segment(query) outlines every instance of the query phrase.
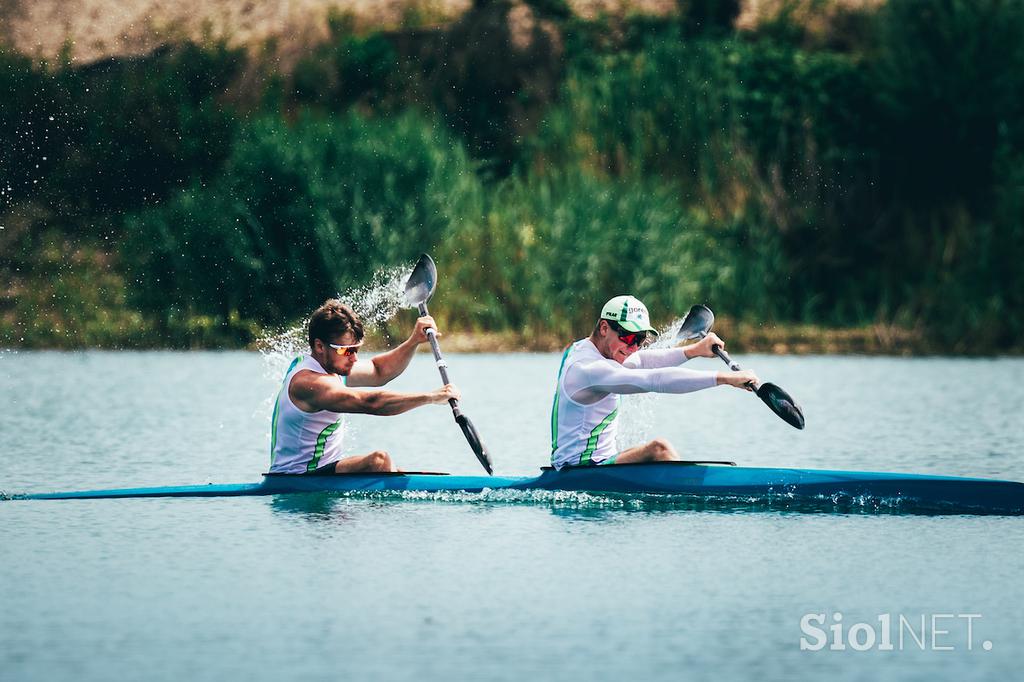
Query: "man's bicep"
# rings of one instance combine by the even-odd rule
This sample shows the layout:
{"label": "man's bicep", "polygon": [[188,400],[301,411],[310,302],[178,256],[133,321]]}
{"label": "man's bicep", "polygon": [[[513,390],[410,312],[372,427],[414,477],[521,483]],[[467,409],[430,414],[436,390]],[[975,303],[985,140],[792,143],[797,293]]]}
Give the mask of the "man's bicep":
{"label": "man's bicep", "polygon": [[357,360],[354,364],[344,382],[345,386],[361,387],[378,386],[379,373],[375,364],[372,360]]}
{"label": "man's bicep", "polygon": [[319,410],[327,410],[335,412],[357,412],[361,411],[363,396],[362,392],[352,390],[343,384],[340,377],[334,378],[325,377],[312,387],[313,396],[308,402]]}
{"label": "man's bicep", "polygon": [[645,371],[626,368],[612,361],[598,361],[590,363],[581,363],[573,367],[575,373],[566,377],[566,389],[570,395],[588,393],[602,393],[629,394],[647,391]]}
{"label": "man's bicep", "polygon": [[689,359],[681,346],[672,348],[644,349],[634,353],[625,361],[623,366],[632,369],[654,369],[681,365]]}
{"label": "man's bicep", "polygon": [[650,370],[634,369],[620,367],[614,368],[608,368],[601,370],[599,374],[592,379],[591,389],[607,393],[620,394],[631,394],[647,392],[650,390]]}

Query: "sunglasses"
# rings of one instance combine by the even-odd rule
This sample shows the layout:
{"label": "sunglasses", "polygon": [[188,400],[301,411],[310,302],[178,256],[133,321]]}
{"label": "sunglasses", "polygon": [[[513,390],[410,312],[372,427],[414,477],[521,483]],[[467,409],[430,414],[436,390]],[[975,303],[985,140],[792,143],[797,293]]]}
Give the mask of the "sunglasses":
{"label": "sunglasses", "polygon": [[350,345],[340,345],[328,343],[329,346],[334,349],[339,356],[345,357],[356,354],[363,343],[359,343]]}
{"label": "sunglasses", "polygon": [[609,325],[616,333],[620,341],[629,346],[643,346],[647,339],[647,331],[635,332],[631,332],[627,331],[613,321],[608,321]]}

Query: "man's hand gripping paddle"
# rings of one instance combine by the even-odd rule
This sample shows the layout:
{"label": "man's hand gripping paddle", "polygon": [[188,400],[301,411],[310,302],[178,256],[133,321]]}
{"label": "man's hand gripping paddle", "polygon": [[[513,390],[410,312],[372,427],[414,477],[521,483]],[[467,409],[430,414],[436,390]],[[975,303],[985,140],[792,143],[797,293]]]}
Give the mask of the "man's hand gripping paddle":
{"label": "man's hand gripping paddle", "polygon": [[[773,383],[766,382],[752,387],[757,396],[779,417],[797,429],[804,429],[805,419],[801,408],[787,392]],[[680,342],[704,338],[711,329],[714,322],[714,313],[705,305],[694,305],[684,318],[676,337]],[[716,344],[712,348],[713,352],[734,371],[740,371],[740,366],[732,360],[724,350]]]}
{"label": "man's hand gripping paddle", "polygon": [[[437,280],[437,272],[435,264],[428,254],[422,254],[406,283],[405,294],[407,304],[417,307],[420,316],[428,315],[427,303],[434,293]],[[488,474],[493,474],[493,464],[472,423],[461,411],[457,400],[451,398],[450,403],[454,417],[475,455]],[[447,373],[447,366],[442,356],[434,328],[425,330],[444,385],[451,383]]]}

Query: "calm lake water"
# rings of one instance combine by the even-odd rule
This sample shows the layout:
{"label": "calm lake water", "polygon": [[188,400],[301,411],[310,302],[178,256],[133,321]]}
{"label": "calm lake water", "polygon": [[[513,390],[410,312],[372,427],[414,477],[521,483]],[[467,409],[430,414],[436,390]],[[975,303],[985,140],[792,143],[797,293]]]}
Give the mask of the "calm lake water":
{"label": "calm lake water", "polygon": [[[524,503],[484,494],[408,500],[306,495],[254,498],[0,502],[0,680],[560,679],[785,679],[825,675],[832,679],[1016,679],[1024,659],[1024,518],[793,513],[782,511],[707,511],[637,507],[591,497],[553,496]],[[754,398],[727,386],[691,395],[631,398],[623,415],[625,443],[665,435],[689,458],[730,459],[744,465],[904,471],[1024,479],[1024,361],[745,356],[736,359],[789,390],[804,406],[809,426],[802,433],[789,428]],[[110,487],[256,481],[268,465],[269,415],[284,365],[252,353],[0,353],[0,489],[10,493]],[[493,453],[498,474],[531,474],[547,460],[550,403],[559,355],[451,355],[448,362],[469,414]],[[352,453],[387,448],[403,468],[478,473],[478,467],[446,407],[426,407],[396,418],[351,418],[346,439]],[[816,613],[862,642],[883,637],[880,617],[891,614],[893,649],[801,651],[801,618]],[[421,354],[393,388],[424,391],[438,385],[432,360]],[[915,641],[925,617],[925,650]],[[689,366],[718,369],[709,359]]]}

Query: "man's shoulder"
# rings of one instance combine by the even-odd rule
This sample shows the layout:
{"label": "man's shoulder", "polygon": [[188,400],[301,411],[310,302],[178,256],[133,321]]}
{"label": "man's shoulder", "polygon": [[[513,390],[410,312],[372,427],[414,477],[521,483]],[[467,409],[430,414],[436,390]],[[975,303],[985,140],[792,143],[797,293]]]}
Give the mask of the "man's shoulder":
{"label": "man's shoulder", "polygon": [[327,373],[308,368],[299,368],[293,375],[289,382],[289,386],[319,385],[332,386],[339,380],[344,383],[343,377],[331,373]]}
{"label": "man's shoulder", "polygon": [[[592,343],[581,343],[573,348],[566,358],[564,370],[565,373],[573,372],[574,373],[584,369],[606,366],[609,362],[613,367],[618,367],[618,363],[610,359],[603,356]],[[585,342],[589,339],[581,339]]]}
{"label": "man's shoulder", "polygon": [[295,372],[289,382],[288,391],[293,398],[308,399],[323,391],[337,389],[339,383],[344,387],[344,382],[342,378],[334,374],[324,373],[306,368],[302,368]]}
{"label": "man's shoulder", "polygon": [[338,375],[321,373],[316,371],[303,369],[295,373],[288,385],[288,394],[292,402],[304,412],[313,412],[327,409],[325,402],[337,397],[338,392],[353,392],[345,383],[344,378]]}
{"label": "man's shoulder", "polygon": [[591,355],[600,356],[599,352],[589,337],[584,337],[569,344],[566,349],[566,352],[569,356],[582,358]]}

